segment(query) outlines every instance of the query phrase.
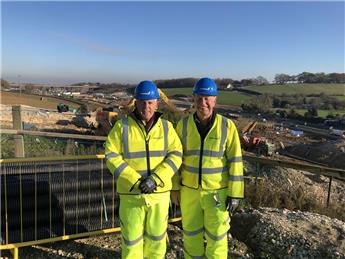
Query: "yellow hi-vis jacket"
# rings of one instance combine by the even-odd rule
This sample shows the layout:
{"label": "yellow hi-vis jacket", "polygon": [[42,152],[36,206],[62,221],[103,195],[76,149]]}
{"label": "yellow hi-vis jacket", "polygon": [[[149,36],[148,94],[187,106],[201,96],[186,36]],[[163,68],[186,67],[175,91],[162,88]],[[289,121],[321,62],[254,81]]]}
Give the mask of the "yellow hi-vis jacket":
{"label": "yellow hi-vis jacket", "polygon": [[201,188],[205,190],[215,190],[224,188],[228,188],[228,196],[235,198],[243,198],[244,194],[244,189],[243,168],[241,147],[236,127],[230,119],[217,114],[213,125],[204,140],[202,141],[192,114],[187,117],[179,121],[176,130],[182,142],[183,148],[183,162],[180,171],[180,180],[176,175],[173,180],[174,184],[173,189],[175,190],[180,188],[180,183],[184,186],[195,189]]}
{"label": "yellow hi-vis jacket", "polygon": [[109,169],[115,176],[118,194],[137,194],[141,193],[138,187],[140,178],[149,174],[153,177],[157,184],[157,188],[155,193],[170,191],[172,187],[172,177],[181,165],[182,159],[182,148],[180,140],[177,135],[175,130],[170,122],[160,118],[156,121],[147,134],[144,125],[139,125],[134,118],[129,116],[117,121],[108,136],[105,149],[106,162]]}

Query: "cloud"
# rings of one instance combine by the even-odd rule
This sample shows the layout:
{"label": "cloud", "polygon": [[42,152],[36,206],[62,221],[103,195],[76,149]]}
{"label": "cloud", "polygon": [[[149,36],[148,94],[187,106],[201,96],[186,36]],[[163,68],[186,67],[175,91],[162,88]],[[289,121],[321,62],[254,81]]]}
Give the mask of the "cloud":
{"label": "cloud", "polygon": [[148,59],[146,58],[154,59],[158,58],[158,55],[151,53],[136,53],[128,51],[128,50],[112,48],[113,47],[108,47],[94,41],[89,40],[78,36],[78,37],[72,35],[66,34],[59,34],[58,36],[68,42],[77,45],[82,48],[87,49],[100,54],[113,56],[116,57],[130,57],[141,58]]}

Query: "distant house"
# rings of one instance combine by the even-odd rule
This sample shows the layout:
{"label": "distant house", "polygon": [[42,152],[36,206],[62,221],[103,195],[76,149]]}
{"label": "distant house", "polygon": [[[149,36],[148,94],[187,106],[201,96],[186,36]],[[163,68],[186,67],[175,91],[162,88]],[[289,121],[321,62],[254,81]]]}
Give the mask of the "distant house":
{"label": "distant house", "polygon": [[97,98],[104,98],[105,94],[104,96],[104,93],[94,93],[93,96]]}
{"label": "distant house", "polygon": [[111,95],[113,96],[120,97],[127,97],[128,95],[128,93],[124,91],[120,91],[119,92],[115,92]]}
{"label": "distant house", "polygon": [[[299,82],[296,80],[289,80],[291,81],[287,81],[286,84],[296,84]],[[300,85],[303,86],[303,85],[304,84]]]}
{"label": "distant house", "polygon": [[226,87],[226,89],[230,90],[233,89],[233,86],[230,82]]}

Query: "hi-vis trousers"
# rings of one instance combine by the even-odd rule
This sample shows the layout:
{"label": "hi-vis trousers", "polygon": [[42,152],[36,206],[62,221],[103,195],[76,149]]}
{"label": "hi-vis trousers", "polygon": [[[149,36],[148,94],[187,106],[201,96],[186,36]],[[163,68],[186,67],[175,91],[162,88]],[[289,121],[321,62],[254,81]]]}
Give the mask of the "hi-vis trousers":
{"label": "hi-vis trousers", "polygon": [[120,207],[119,211],[122,236],[122,258],[135,259],[149,258],[154,259],[158,258],[160,259],[164,258],[166,251],[166,236],[168,217],[168,213],[170,196],[170,192],[155,194],[127,195],[120,195]]}
{"label": "hi-vis trousers", "polygon": [[[227,238],[227,233],[230,227],[229,222],[229,215],[226,207],[227,189],[217,190],[205,190],[199,189],[197,190],[182,186],[181,191],[181,205],[184,245],[184,254],[185,258],[215,258],[220,259],[227,258],[228,249]],[[204,235],[207,241],[206,248],[206,253],[204,246]]]}

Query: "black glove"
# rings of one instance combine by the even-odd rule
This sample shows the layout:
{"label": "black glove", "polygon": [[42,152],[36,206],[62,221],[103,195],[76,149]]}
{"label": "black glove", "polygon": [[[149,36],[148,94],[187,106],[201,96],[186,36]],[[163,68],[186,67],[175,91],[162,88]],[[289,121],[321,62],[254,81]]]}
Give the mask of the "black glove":
{"label": "black glove", "polygon": [[142,193],[147,194],[151,193],[155,190],[156,190],[157,185],[153,178],[150,176],[147,177],[142,179],[139,185],[139,189],[140,189]]}
{"label": "black glove", "polygon": [[228,197],[227,200],[227,207],[230,214],[233,214],[239,205],[239,199]]}

